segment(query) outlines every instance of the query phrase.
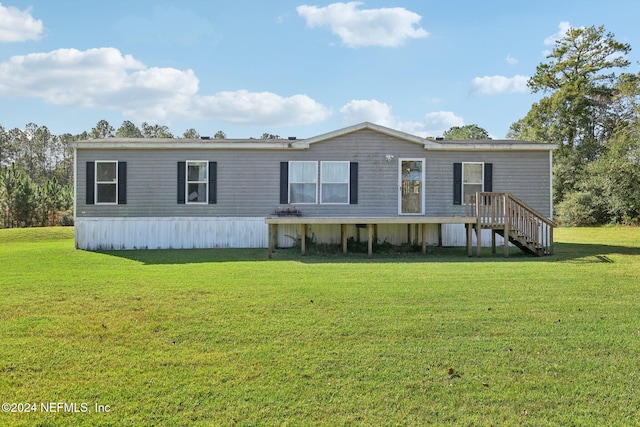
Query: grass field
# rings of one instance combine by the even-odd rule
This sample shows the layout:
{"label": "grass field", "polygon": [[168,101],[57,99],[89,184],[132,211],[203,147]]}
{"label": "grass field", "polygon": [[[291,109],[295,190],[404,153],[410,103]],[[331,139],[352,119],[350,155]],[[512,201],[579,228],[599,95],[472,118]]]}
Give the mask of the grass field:
{"label": "grass field", "polygon": [[89,252],[74,250],[71,228],[0,230],[0,404],[0,425],[49,426],[307,425],[604,426],[640,426],[640,228],[557,229],[555,256],[544,258],[527,257],[514,251],[509,259],[487,253],[481,259],[465,257],[464,248],[434,250],[428,255],[377,255],[370,261],[363,255],[316,255],[301,257],[295,250],[279,250],[272,261],[266,260],[266,250],[213,250]]}

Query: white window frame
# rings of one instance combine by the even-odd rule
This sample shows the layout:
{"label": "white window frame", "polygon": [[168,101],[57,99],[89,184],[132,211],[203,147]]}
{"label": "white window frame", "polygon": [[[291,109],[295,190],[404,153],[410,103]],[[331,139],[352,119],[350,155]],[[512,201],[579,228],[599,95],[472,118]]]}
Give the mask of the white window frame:
{"label": "white window frame", "polygon": [[[95,167],[94,174],[95,177],[94,182],[94,197],[95,199],[94,204],[103,205],[118,205],[118,160],[96,160],[94,166]],[[99,181],[98,168],[98,164],[108,164],[110,163],[115,165],[115,181]],[[98,189],[100,185],[115,185],[115,202],[101,202],[99,199],[99,193]]]}
{"label": "white window frame", "polygon": [[[319,169],[320,173],[320,204],[335,205],[346,205],[350,203],[350,161],[321,161]],[[325,181],[322,175],[322,165],[325,164],[330,164],[328,163],[337,164],[337,163],[346,164],[347,170],[346,181]],[[323,188],[324,184],[343,184],[347,186],[346,200],[343,202],[323,202]]]}
{"label": "white window frame", "polygon": [[[318,161],[289,161],[288,192],[289,204],[304,205],[318,204],[318,178],[319,170]],[[314,202],[291,202],[291,188],[292,184],[315,184],[314,198]],[[315,176],[314,182],[306,182],[302,181],[298,182],[292,182],[292,164],[297,163],[313,164],[315,168],[314,178]]]}
{"label": "white window frame", "polygon": [[[185,204],[202,205],[208,204],[209,190],[209,161],[205,160],[187,160],[185,166]],[[205,184],[205,201],[189,201],[189,184]],[[201,164],[204,163],[206,172],[204,181],[199,180],[197,181],[189,181],[189,165],[197,164]]]}
{"label": "white window frame", "polygon": [[[466,205],[465,189],[465,185],[480,185],[480,192],[484,192],[484,162],[462,162],[462,170],[461,183],[462,187],[461,189],[462,205]],[[480,183],[465,183],[465,165],[477,165],[481,165],[481,178]]]}

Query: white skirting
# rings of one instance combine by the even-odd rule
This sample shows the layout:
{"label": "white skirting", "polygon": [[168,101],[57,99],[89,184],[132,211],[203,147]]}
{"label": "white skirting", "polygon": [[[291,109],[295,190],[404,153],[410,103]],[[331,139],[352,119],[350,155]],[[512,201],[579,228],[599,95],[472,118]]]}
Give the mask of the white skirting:
{"label": "white skirting", "polygon": [[[185,217],[116,218],[110,217],[75,218],[75,239],[77,248],[89,250],[162,249],[221,248],[268,248],[268,227],[263,217],[238,218],[230,217],[221,218]],[[378,229],[378,240],[396,245],[406,244],[409,240],[416,243],[421,241],[421,231],[413,226],[408,227],[404,224],[379,224]],[[307,227],[308,236],[318,243],[341,244],[341,229],[339,225],[314,224]],[[466,232],[463,224],[442,224],[442,246],[466,246]],[[300,225],[279,225],[278,230],[278,247],[293,247],[300,238]],[[427,245],[436,246],[439,240],[437,224],[427,224]],[[484,247],[491,247],[491,230],[483,230],[482,243]],[[353,225],[349,225],[347,229],[348,237],[356,238],[359,230]],[[367,229],[360,229],[360,237],[363,242],[367,240]],[[502,246],[502,237],[496,236],[497,244]],[[474,232],[473,246],[476,240]]]}
{"label": "white skirting", "polygon": [[263,217],[253,218],[209,218],[195,217],[107,218],[94,217],[90,218],[75,218],[75,239],[77,248],[89,250],[157,249],[225,248],[267,248],[268,229]]}
{"label": "white skirting", "polygon": [[[443,224],[442,229],[442,234],[443,246],[452,247],[457,247],[466,246],[466,228],[461,224]],[[492,238],[490,229],[483,229],[481,233],[482,239],[482,246],[491,248],[491,242]],[[499,246],[503,245],[504,241],[502,237],[496,234],[496,245]],[[472,237],[472,246],[476,247],[477,241],[475,232],[474,230]]]}

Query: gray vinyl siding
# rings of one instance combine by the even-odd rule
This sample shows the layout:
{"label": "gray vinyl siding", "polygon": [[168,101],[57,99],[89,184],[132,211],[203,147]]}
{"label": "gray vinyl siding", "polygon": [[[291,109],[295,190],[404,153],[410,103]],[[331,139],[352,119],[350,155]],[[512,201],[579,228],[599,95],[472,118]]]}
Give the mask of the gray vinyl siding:
{"label": "gray vinyl siding", "polygon": [[463,152],[455,151],[443,152],[430,152],[426,172],[426,216],[460,216],[466,214],[466,206],[453,204],[453,163],[476,162],[493,163],[493,192],[509,192],[543,215],[548,217],[551,213],[550,180],[550,164],[548,151],[486,152]]}
{"label": "gray vinyl siding", "polygon": [[[217,149],[213,150],[197,149],[77,149],[76,216],[84,217],[266,217],[285,205],[280,205],[280,162],[301,160],[358,162],[358,205],[291,205],[307,216],[398,216],[398,163],[401,158],[426,159],[425,205],[427,216],[448,216],[465,215],[465,206],[453,206],[453,162],[493,162],[493,190],[511,192],[547,216],[550,210],[549,151],[533,152],[484,152],[426,151],[423,145],[399,139],[370,130],[363,130],[312,144],[309,149],[301,150],[288,149],[252,150]],[[86,205],[86,161],[115,160],[127,162],[127,205]],[[204,160],[217,162],[217,203],[209,205],[177,204],[177,161]],[[387,155],[393,155],[392,161],[385,160]]]}

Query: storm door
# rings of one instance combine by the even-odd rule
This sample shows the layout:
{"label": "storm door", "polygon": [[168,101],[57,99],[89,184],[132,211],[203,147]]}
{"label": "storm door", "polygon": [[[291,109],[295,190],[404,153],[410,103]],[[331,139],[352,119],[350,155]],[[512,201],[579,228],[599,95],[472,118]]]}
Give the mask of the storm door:
{"label": "storm door", "polygon": [[424,159],[399,159],[399,214],[409,214],[419,215],[424,214],[424,178],[425,174],[424,169]]}

